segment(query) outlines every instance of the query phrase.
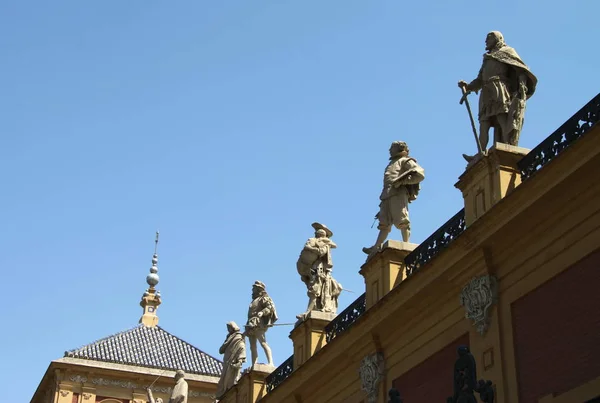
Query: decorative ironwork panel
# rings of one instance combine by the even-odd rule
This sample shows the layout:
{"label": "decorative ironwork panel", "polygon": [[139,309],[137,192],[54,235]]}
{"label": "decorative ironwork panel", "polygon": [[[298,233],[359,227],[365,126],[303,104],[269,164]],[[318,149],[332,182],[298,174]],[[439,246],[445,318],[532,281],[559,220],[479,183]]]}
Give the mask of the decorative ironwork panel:
{"label": "decorative ironwork panel", "polygon": [[556,157],[565,149],[578,139],[587,133],[593,126],[597,124],[600,117],[600,93],[589,102],[549,136],[519,161],[518,165],[523,181],[531,176]]}
{"label": "decorative ironwork panel", "polygon": [[444,249],[466,229],[465,220],[464,208],[463,208],[410,253],[405,257],[406,273],[407,277],[412,275]]}
{"label": "decorative ironwork panel", "polygon": [[266,377],[267,393],[271,392],[273,390],[283,382],[293,371],[293,367],[294,355],[292,355],[270,374]]}
{"label": "decorative ironwork panel", "polygon": [[326,335],[326,340],[328,343],[351,326],[357,319],[361,315],[366,311],[366,292],[358,298],[325,327]]}

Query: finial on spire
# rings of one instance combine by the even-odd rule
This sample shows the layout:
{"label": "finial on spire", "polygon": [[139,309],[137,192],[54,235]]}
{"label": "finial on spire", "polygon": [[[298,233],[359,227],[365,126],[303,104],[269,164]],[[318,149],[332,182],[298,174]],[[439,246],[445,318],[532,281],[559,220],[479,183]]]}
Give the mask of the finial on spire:
{"label": "finial on spire", "polygon": [[147,274],[146,281],[149,287],[143,295],[140,304],[145,311],[139,321],[146,326],[153,327],[158,324],[158,316],[156,315],[156,311],[161,302],[160,292],[155,289],[155,286],[159,283],[158,268],[157,266],[158,262],[158,258],[157,251],[159,239],[159,233],[157,230],[156,232],[154,253],[152,259],[152,265],[150,269],[150,274]]}
{"label": "finial on spire", "polygon": [[154,289],[154,288],[159,282],[158,269],[157,265],[158,261],[157,249],[159,240],[159,231],[156,231],[155,244],[154,253],[152,259],[152,265],[150,269],[150,274],[146,278],[147,283],[150,287],[150,289]]}

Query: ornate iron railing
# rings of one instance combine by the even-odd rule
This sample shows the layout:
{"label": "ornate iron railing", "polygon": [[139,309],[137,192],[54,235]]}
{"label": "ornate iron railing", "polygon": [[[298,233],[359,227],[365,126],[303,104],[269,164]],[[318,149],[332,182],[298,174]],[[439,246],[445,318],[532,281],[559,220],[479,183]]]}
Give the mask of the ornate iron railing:
{"label": "ornate iron railing", "polygon": [[332,320],[325,328],[327,344],[328,343],[351,326],[357,319],[361,315],[366,311],[366,293],[359,297],[343,311]]}
{"label": "ornate iron railing", "polygon": [[587,133],[600,120],[600,93],[589,102],[549,136],[519,161],[518,165],[521,175],[523,181],[531,176],[556,157],[565,149],[578,139]]}
{"label": "ornate iron railing", "polygon": [[294,354],[287,359],[277,368],[269,375],[266,378],[266,382],[267,394],[273,390],[283,382],[293,372],[293,368]]}
{"label": "ornate iron railing", "polygon": [[464,207],[417,247],[409,254],[405,257],[406,273],[407,277],[417,272],[420,268],[431,260],[444,249],[466,229],[465,220]]}

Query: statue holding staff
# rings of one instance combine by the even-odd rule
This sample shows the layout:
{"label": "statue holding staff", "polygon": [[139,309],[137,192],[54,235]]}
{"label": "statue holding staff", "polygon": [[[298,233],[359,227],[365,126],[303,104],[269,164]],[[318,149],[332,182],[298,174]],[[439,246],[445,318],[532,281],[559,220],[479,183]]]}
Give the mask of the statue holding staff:
{"label": "statue holding staff", "polygon": [[[502,34],[496,30],[487,34],[485,43],[486,52],[483,56],[483,62],[477,77],[469,83],[461,80],[458,84],[464,94],[459,103],[466,102],[466,106],[470,116],[472,126],[477,142],[478,154],[485,154],[487,147],[490,129],[494,128],[494,142],[499,142],[517,146],[524,121],[524,114],[527,100],[534,94],[537,83],[537,79],[513,48],[506,45]],[[480,132],[478,138],[467,97],[471,93],[481,91],[479,98],[479,117]],[[469,162],[473,160],[475,156],[462,155]]]}
{"label": "statue holding staff", "polygon": [[[187,403],[188,399],[188,385],[185,379],[185,372],[182,370],[177,370],[174,377],[176,383],[173,389],[168,403]],[[160,398],[155,399],[153,395],[150,387],[148,387],[147,390],[148,403],[162,403],[162,399]]]}

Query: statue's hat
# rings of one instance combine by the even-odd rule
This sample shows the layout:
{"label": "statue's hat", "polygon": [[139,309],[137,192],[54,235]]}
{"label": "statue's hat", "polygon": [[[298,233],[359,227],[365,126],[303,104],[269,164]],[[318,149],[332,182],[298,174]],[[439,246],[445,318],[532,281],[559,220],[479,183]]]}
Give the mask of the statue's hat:
{"label": "statue's hat", "polygon": [[333,236],[333,232],[326,226],[323,224],[316,222],[312,224],[312,227],[316,230],[322,229],[326,232],[326,236],[329,238],[331,238]]}
{"label": "statue's hat", "polygon": [[253,287],[255,287],[262,288],[260,289],[266,290],[266,287],[264,283],[260,281],[255,281],[253,285]]}

